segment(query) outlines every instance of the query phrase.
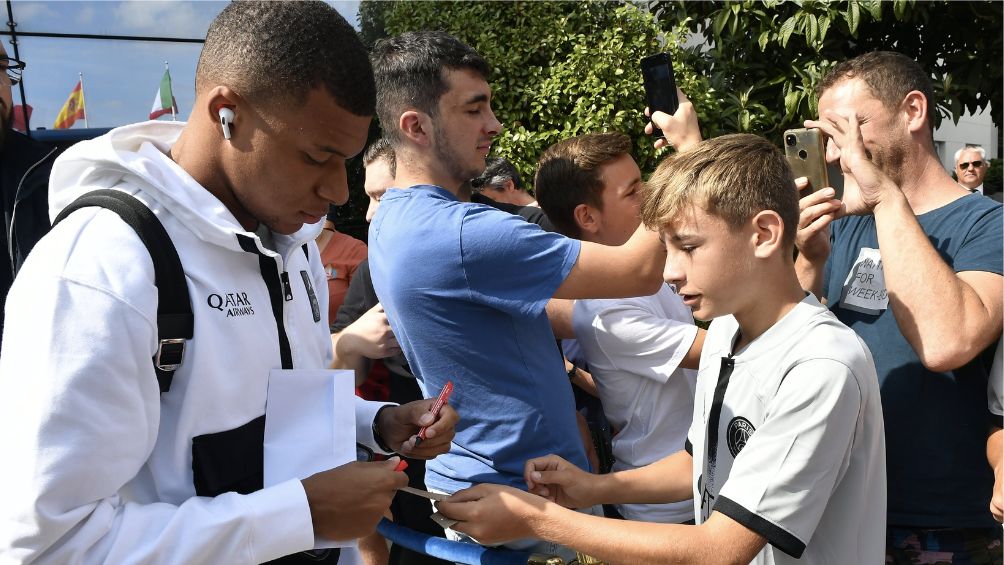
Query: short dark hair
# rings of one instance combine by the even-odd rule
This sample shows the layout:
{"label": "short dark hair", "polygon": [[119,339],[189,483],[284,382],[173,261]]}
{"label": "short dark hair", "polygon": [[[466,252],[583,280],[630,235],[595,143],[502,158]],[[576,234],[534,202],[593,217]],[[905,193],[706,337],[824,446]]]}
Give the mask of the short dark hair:
{"label": "short dark hair", "polygon": [[603,185],[599,177],[598,169],[607,163],[624,155],[630,155],[633,143],[627,135],[617,132],[606,132],[583,135],[563,140],[546,149],[539,160],[534,183],[535,195],[540,206],[559,232],[569,237],[581,238],[581,231],[574,217],[574,209],[581,204],[588,204],[601,210]]}
{"label": "short dark hair", "polygon": [[397,123],[401,114],[409,108],[413,108],[432,116],[436,116],[439,99],[448,89],[444,76],[444,70],[472,70],[487,80],[490,70],[487,62],[472,48],[446,33],[439,31],[417,31],[379,40],[374,47],[372,59],[377,87],[377,112],[384,129],[384,135],[393,145],[400,141]]}
{"label": "short dark hair", "polygon": [[382,137],[367,147],[364,153],[362,162],[364,167],[368,167],[374,162],[380,159],[384,159],[388,162],[389,171],[392,177],[396,177],[396,154],[393,147],[386,138]]}
{"label": "short dark hair", "polygon": [[662,161],[647,183],[641,207],[641,218],[647,227],[662,229],[694,206],[724,220],[732,229],[738,229],[761,211],[772,210],[782,218],[784,228],[783,243],[793,249],[799,214],[798,195],[790,167],[778,148],[767,140],[753,134],[732,134],[706,140],[687,150],[675,154]]}
{"label": "short dark hair", "polygon": [[357,116],[372,116],[375,109],[375,83],[366,50],[357,33],[335,9],[321,1],[272,2],[266,1],[236,0],[227,5],[210,25],[196,70],[196,91],[209,88],[219,83],[229,86],[248,99],[266,104],[301,104],[313,89],[323,86],[342,108]]}
{"label": "short dark hair", "polygon": [[471,180],[472,187],[476,190],[482,190],[486,188],[501,188],[505,181],[511,180],[517,189],[522,189],[522,180],[515,166],[505,158],[493,158],[488,160],[486,168],[480,175]]}
{"label": "short dark hair", "polygon": [[931,78],[916,61],[900,53],[888,51],[873,51],[843,62],[834,67],[819,83],[816,88],[817,95],[821,96],[824,92],[843,80],[857,78],[862,80],[873,94],[889,111],[898,108],[907,94],[915,90],[920,92],[925,96],[928,106],[928,120],[931,131],[935,129],[937,112]]}

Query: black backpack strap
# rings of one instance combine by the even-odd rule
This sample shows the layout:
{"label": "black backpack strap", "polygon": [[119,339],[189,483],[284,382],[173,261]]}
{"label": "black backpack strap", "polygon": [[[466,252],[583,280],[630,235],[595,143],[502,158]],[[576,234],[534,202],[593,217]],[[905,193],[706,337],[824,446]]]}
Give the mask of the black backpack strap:
{"label": "black backpack strap", "polygon": [[194,318],[183,268],[176,249],[162,224],[148,207],[133,196],[117,190],[101,189],[82,195],[61,211],[53,223],[53,227],[79,208],[98,206],[115,212],[135,231],[150,253],[155,271],[155,281],[159,294],[157,320],[159,346],[153,361],[161,393],[167,392],[170,388],[174,372],[183,361],[186,341],[194,336]]}

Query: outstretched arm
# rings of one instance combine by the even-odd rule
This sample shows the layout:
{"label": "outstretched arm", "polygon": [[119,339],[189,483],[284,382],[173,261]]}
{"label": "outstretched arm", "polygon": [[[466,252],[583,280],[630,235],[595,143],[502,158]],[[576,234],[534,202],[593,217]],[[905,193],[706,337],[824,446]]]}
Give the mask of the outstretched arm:
{"label": "outstretched arm", "polygon": [[662,283],[662,273],[665,263],[666,251],[656,232],[649,230],[641,224],[629,241],[620,246],[608,246],[583,240],[577,262],[554,294],[554,298],[570,299],[587,298],[618,298],[650,295],[655,293]]}
{"label": "outstretched arm", "polygon": [[[553,297],[557,298],[614,298],[651,295],[658,290],[665,261],[665,250],[656,233],[640,226],[634,236],[622,246],[612,247],[583,241],[578,262]],[[665,139],[655,140],[656,147],[672,145],[679,150],[685,150],[700,142],[701,138],[696,113],[692,104],[678,88],[679,109],[672,115],[657,111],[651,117],[652,121],[664,131]],[[646,133],[652,134],[652,123],[645,127]],[[633,276],[621,276],[630,272]]]}
{"label": "outstretched arm", "polygon": [[582,514],[555,504],[529,493],[508,487],[483,484],[460,492],[437,506],[444,515],[460,521],[453,528],[472,536],[483,544],[534,536],[570,547],[611,564],[649,564],[653,563],[748,564],[766,544],[766,539],[720,513],[712,513],[707,522],[699,526],[650,523],[610,519]]}
{"label": "outstretched arm", "polygon": [[692,498],[692,456],[683,450],[641,468],[600,475],[589,474],[555,454],[529,460],[525,465],[524,476],[530,492],[567,507],[580,508],[601,504],[640,503],[661,503],[682,501]]}

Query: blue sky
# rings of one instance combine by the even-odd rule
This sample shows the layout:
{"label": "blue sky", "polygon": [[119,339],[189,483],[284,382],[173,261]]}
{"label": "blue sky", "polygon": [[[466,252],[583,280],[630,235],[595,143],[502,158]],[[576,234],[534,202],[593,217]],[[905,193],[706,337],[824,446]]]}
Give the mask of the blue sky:
{"label": "blue sky", "polygon": [[[174,94],[180,110],[179,119],[185,119],[194,101],[194,73],[201,44],[23,37],[18,37],[20,58],[27,63],[24,77],[26,99],[33,108],[31,128],[51,128],[57,114],[78,80],[78,73],[83,73],[89,127],[110,127],[146,120],[164,71],[164,61],[169,62]],[[13,1],[12,8],[17,31],[203,38],[212,20],[227,3],[216,1]],[[359,1],[328,1],[355,27]],[[15,55],[8,36],[2,36],[3,43],[10,57]],[[14,104],[20,104],[19,88],[14,86]],[[74,128],[85,127],[79,120]]]}

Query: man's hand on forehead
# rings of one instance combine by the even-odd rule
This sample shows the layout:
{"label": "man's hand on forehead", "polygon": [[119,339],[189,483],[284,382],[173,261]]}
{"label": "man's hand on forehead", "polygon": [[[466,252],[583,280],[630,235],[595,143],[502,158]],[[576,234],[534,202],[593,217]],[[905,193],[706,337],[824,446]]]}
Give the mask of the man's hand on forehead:
{"label": "man's hand on forehead", "polygon": [[839,153],[840,166],[845,178],[849,177],[855,182],[846,182],[843,196],[844,212],[848,214],[870,214],[890,190],[900,190],[872,159],[871,152],[866,149],[860,128],[861,122],[855,112],[848,110],[840,111],[829,109],[821,114],[820,120],[805,120],[804,125],[808,128],[817,128],[823,132]]}

